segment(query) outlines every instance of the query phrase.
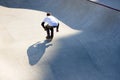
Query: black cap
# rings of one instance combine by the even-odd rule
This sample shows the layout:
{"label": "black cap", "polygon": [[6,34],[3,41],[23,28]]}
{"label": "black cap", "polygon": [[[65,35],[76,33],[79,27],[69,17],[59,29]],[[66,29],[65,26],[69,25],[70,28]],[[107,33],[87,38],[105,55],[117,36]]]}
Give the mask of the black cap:
{"label": "black cap", "polygon": [[47,12],[47,16],[50,16],[52,14],[49,12]]}

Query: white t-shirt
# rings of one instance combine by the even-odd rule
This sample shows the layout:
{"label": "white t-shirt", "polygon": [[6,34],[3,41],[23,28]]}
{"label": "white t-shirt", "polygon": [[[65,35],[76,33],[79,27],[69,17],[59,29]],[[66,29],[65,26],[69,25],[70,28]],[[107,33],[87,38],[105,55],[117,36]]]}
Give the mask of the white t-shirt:
{"label": "white t-shirt", "polygon": [[47,24],[51,26],[58,26],[58,21],[55,17],[51,16],[48,16],[42,21],[46,23],[44,24]]}

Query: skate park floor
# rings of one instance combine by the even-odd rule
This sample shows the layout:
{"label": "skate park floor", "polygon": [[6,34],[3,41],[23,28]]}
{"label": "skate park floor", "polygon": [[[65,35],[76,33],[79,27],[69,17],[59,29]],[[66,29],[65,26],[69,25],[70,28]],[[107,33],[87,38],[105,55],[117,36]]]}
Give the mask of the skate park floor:
{"label": "skate park floor", "polygon": [[[4,0],[0,0],[0,80],[120,80],[120,42],[120,12],[108,8],[91,2],[87,0],[61,0],[56,2],[56,0],[51,0],[47,1],[43,0],[33,0],[26,2],[23,0],[15,0],[11,1]],[[60,27],[59,32],[54,31],[55,35],[54,34],[54,39],[50,42],[45,40],[46,33],[41,26],[42,21],[46,15],[46,12],[51,12],[54,17],[58,18],[60,23]],[[50,5],[54,3],[57,4]]]}

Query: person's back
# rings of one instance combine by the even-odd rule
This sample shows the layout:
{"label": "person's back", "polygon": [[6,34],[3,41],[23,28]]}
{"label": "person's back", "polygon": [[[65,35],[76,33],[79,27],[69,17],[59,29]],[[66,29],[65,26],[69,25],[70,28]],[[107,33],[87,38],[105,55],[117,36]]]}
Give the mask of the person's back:
{"label": "person's back", "polygon": [[52,27],[53,26],[57,26],[58,25],[58,21],[55,17],[51,16],[47,16],[44,20],[43,22],[48,23],[48,25]]}

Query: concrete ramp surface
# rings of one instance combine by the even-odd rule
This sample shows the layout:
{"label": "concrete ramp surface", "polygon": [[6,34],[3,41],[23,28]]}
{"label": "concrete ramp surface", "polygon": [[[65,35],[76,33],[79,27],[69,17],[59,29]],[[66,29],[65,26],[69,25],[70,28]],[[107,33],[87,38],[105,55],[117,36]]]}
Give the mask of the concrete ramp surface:
{"label": "concrete ramp surface", "polygon": [[[0,0],[0,80],[120,80],[120,12],[111,9],[97,4],[92,3],[87,0]],[[50,12],[59,20],[60,24],[60,31],[55,33],[54,39],[50,42],[46,41],[45,38],[46,34],[40,24],[45,16],[46,16],[46,12]]]}
{"label": "concrete ramp surface", "polygon": [[111,7],[120,11],[120,1],[118,0],[110,0],[112,1],[106,0],[89,0],[100,4],[101,4]]}

